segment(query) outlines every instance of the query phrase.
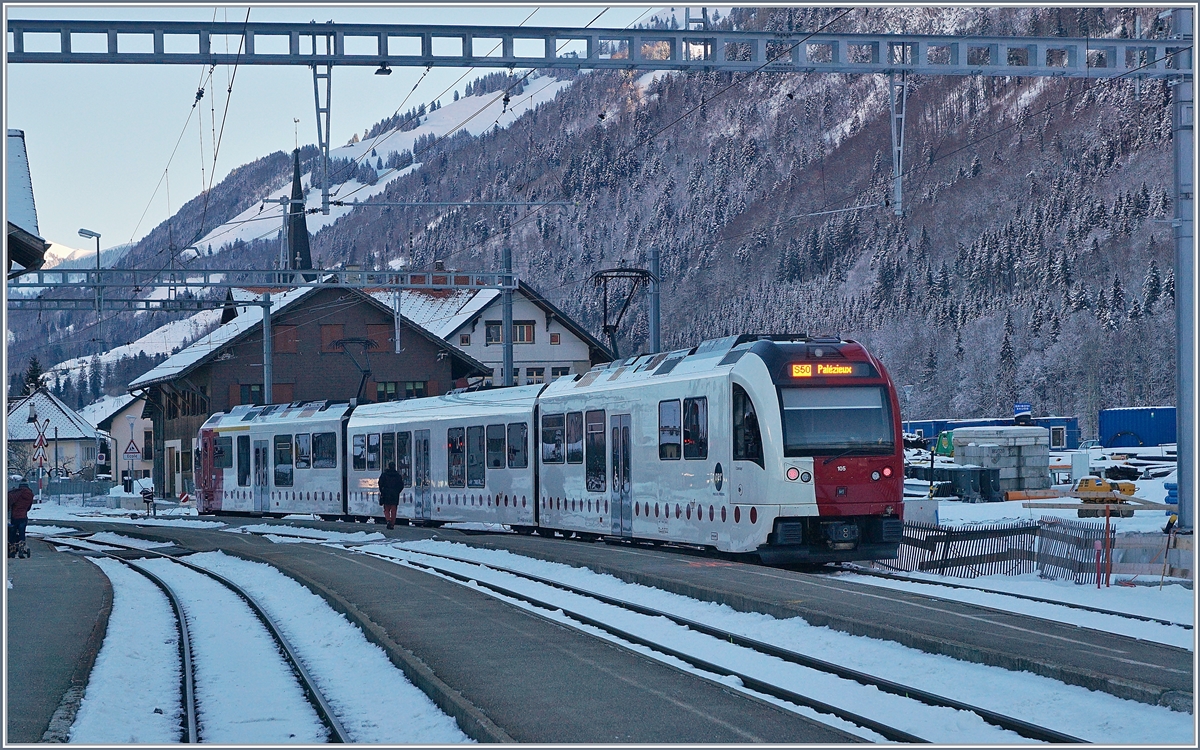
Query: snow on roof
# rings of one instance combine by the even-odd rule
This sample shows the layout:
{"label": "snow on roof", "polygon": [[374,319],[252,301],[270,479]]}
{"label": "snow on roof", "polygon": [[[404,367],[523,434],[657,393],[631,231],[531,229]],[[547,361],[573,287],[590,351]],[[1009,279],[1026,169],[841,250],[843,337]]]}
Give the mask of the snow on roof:
{"label": "snow on roof", "polygon": [[133,401],[135,397],[126,393],[115,396],[104,396],[98,400],[82,408],[79,413],[88,423],[97,427],[101,422],[118,413]]}
{"label": "snow on roof", "polygon": [[8,176],[6,188],[7,196],[7,221],[40,238],[30,171],[23,130],[8,129],[7,133],[8,159]]}
{"label": "snow on roof", "polygon": [[[442,339],[447,339],[482,309],[499,296],[499,290],[493,289],[475,290],[400,290],[400,314]],[[382,304],[392,308],[394,292],[381,289],[370,294]]]}
{"label": "snow on roof", "polygon": [[31,395],[12,400],[8,403],[7,436],[8,441],[36,441],[37,433],[34,423],[28,421],[30,403],[33,403],[38,422],[50,421],[46,431],[47,440],[54,439],[56,427],[58,440],[95,440],[98,434],[98,430],[78,413],[71,409],[45,389],[39,389]]}
{"label": "snow on roof", "polygon": [[[158,365],[129,384],[129,388],[133,389],[181,376],[200,364],[212,353],[246,333],[262,321],[261,308],[246,307],[237,317]],[[282,293],[272,298],[271,314],[276,315],[285,308],[320,288],[315,286],[302,286]]]}

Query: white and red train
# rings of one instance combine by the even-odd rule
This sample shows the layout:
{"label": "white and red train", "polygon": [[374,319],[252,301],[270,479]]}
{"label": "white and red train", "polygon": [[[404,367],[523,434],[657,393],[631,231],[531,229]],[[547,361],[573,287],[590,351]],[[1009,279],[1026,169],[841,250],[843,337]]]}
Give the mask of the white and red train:
{"label": "white and red train", "polygon": [[508,525],[518,532],[678,542],[733,553],[755,553],[765,562],[819,562],[894,558],[902,535],[903,454],[897,393],[884,367],[858,343],[832,338],[741,336],[708,341],[691,349],[625,359],[549,383],[366,405],[320,402],[238,407],[210,418],[201,429],[200,511],[269,514],[313,513],[330,517],[382,517],[377,488],[379,473],[394,460],[405,481],[398,517],[425,524],[476,522]]}

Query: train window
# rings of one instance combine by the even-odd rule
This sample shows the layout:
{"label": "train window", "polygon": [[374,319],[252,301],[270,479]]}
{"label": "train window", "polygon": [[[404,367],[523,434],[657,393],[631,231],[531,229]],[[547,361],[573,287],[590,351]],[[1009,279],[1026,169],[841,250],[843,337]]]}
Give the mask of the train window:
{"label": "train window", "polygon": [[733,460],[751,461],[765,468],[760,431],[758,421],[752,400],[740,385],[734,384],[732,388],[733,420]]}
{"label": "train window", "polygon": [[707,400],[705,396],[695,398],[684,398],[683,403],[683,451],[685,459],[707,459],[708,453],[708,421]]}
{"label": "train window", "polygon": [[543,463],[564,463],[564,430],[565,414],[544,414],[542,418],[542,451],[541,458]]}
{"label": "train window", "polygon": [[681,417],[680,402],[676,400],[659,402],[659,456],[661,460],[678,460],[681,456]]}
{"label": "train window", "polygon": [[591,492],[605,492],[606,479],[605,411],[586,411],[586,489]]}
{"label": "train window", "polygon": [[312,433],[312,468],[337,468],[337,437],[335,432]]}
{"label": "train window", "polygon": [[355,471],[366,471],[366,434],[352,435],[352,466]]}
{"label": "train window", "polygon": [[391,463],[395,462],[395,434],[390,432],[382,433],[382,447],[381,466],[385,468]]}
{"label": "train window", "polygon": [[311,467],[311,438],[310,434],[305,433],[295,435],[295,467],[298,469],[306,469]]}
{"label": "train window", "polygon": [[466,428],[466,463],[467,487],[482,488],[486,486],[485,446],[485,428],[481,426],[474,426]]}
{"label": "train window", "polygon": [[289,487],[293,485],[293,472],[292,435],[274,435],[274,484],[278,487]]}
{"label": "train window", "polygon": [[508,468],[528,468],[528,452],[527,448],[528,436],[528,425],[524,423],[510,423],[507,429]]}
{"label": "train window", "polygon": [[447,470],[448,486],[460,488],[465,486],[464,447],[464,428],[448,428],[447,433]]}
{"label": "train window", "polygon": [[411,432],[399,432],[395,434],[397,453],[397,469],[403,480],[405,487],[412,487],[411,474]]}
{"label": "train window", "polygon": [[233,467],[233,443],[232,436],[215,437],[213,452],[213,465],[215,469],[227,469]]}
{"label": "train window", "polygon": [[367,435],[366,465],[368,471],[377,471],[381,469],[380,462],[380,434],[376,434]]}
{"label": "train window", "polygon": [[785,457],[849,455],[886,455],[895,450],[894,430],[887,389],[874,387],[806,387],[802,388],[780,388],[783,411],[784,453]]}
{"label": "train window", "polygon": [[486,464],[488,469],[505,469],[505,457],[506,453],[505,442],[505,425],[501,424],[487,425],[486,432],[487,449],[486,454]]}
{"label": "train window", "polygon": [[238,486],[249,486],[250,482],[251,467],[250,462],[250,440],[249,435],[239,435],[237,442]]}
{"label": "train window", "polygon": [[573,412],[566,415],[566,462],[576,464],[583,463],[584,457],[584,421],[582,412]]}

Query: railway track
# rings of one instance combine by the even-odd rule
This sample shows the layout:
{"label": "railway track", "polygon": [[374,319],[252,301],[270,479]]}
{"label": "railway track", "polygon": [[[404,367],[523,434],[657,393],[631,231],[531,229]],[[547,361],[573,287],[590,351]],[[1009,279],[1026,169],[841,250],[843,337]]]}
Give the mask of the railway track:
{"label": "railway track", "polygon": [[[1081,743],[1085,740],[1013,717],[841,666],[670,613],[583,589],[510,568],[455,556],[396,548],[407,554],[466,565],[514,576],[641,615],[665,618],[692,631],[771,657],[850,681],[929,706],[972,712],[987,723],[1029,739],[1057,743]],[[543,609],[560,610],[569,618],[603,631],[623,641],[646,647],[680,660],[698,669],[725,677],[737,678],[748,689],[848,721],[876,732],[891,742],[923,743],[929,740],[877,720],[721,665],[631,632],[626,629],[562,605],[428,561],[407,557],[402,559],[406,564],[442,575],[465,584],[471,584]],[[398,558],[366,552],[394,562]]]}
{"label": "railway track", "polygon": [[348,743],[352,741],[314,680],[301,662],[295,651],[270,616],[246,591],[225,577],[188,562],[158,551],[111,541],[80,543],[76,540],[57,536],[54,543],[101,554],[119,562],[148,578],[165,593],[175,613],[180,636],[183,685],[185,727],[183,731],[183,741],[193,743],[202,742],[197,719],[197,704],[191,643],[186,616],[178,595],[163,578],[124,557],[101,547],[111,547],[119,550],[163,558],[216,581],[231,591],[244,602],[268,631],[299,681],[302,690],[328,732],[331,742]]}
{"label": "railway track", "polygon": [[1104,609],[1081,604],[1067,602],[1011,592],[940,581],[913,578],[906,576],[869,569],[850,563],[842,563],[838,569],[846,572],[892,580],[914,583],[940,586],[950,588],[1000,595],[1039,603],[1048,604],[1128,619],[1176,627],[1190,631],[1194,629],[1193,625],[1137,614]]}

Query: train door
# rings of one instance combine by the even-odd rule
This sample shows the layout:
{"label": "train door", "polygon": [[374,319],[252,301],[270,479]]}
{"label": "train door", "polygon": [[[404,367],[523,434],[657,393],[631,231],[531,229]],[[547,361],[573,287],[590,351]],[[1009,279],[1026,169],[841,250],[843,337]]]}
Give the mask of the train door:
{"label": "train door", "polygon": [[261,513],[270,512],[268,483],[269,469],[268,465],[269,457],[269,441],[261,440],[255,440],[253,453],[254,461],[254,491],[255,495],[254,510]]}
{"label": "train door", "polygon": [[414,434],[413,475],[414,521],[429,520],[431,516],[431,506],[430,449],[430,430],[415,430]]}
{"label": "train door", "polygon": [[174,497],[176,490],[176,449],[173,447],[166,447],[165,472],[166,485],[164,495],[164,497]]}
{"label": "train door", "polygon": [[630,414],[623,414],[610,416],[612,456],[612,478],[610,494],[612,509],[612,534],[616,536],[631,537],[633,512],[630,475],[631,459]]}

